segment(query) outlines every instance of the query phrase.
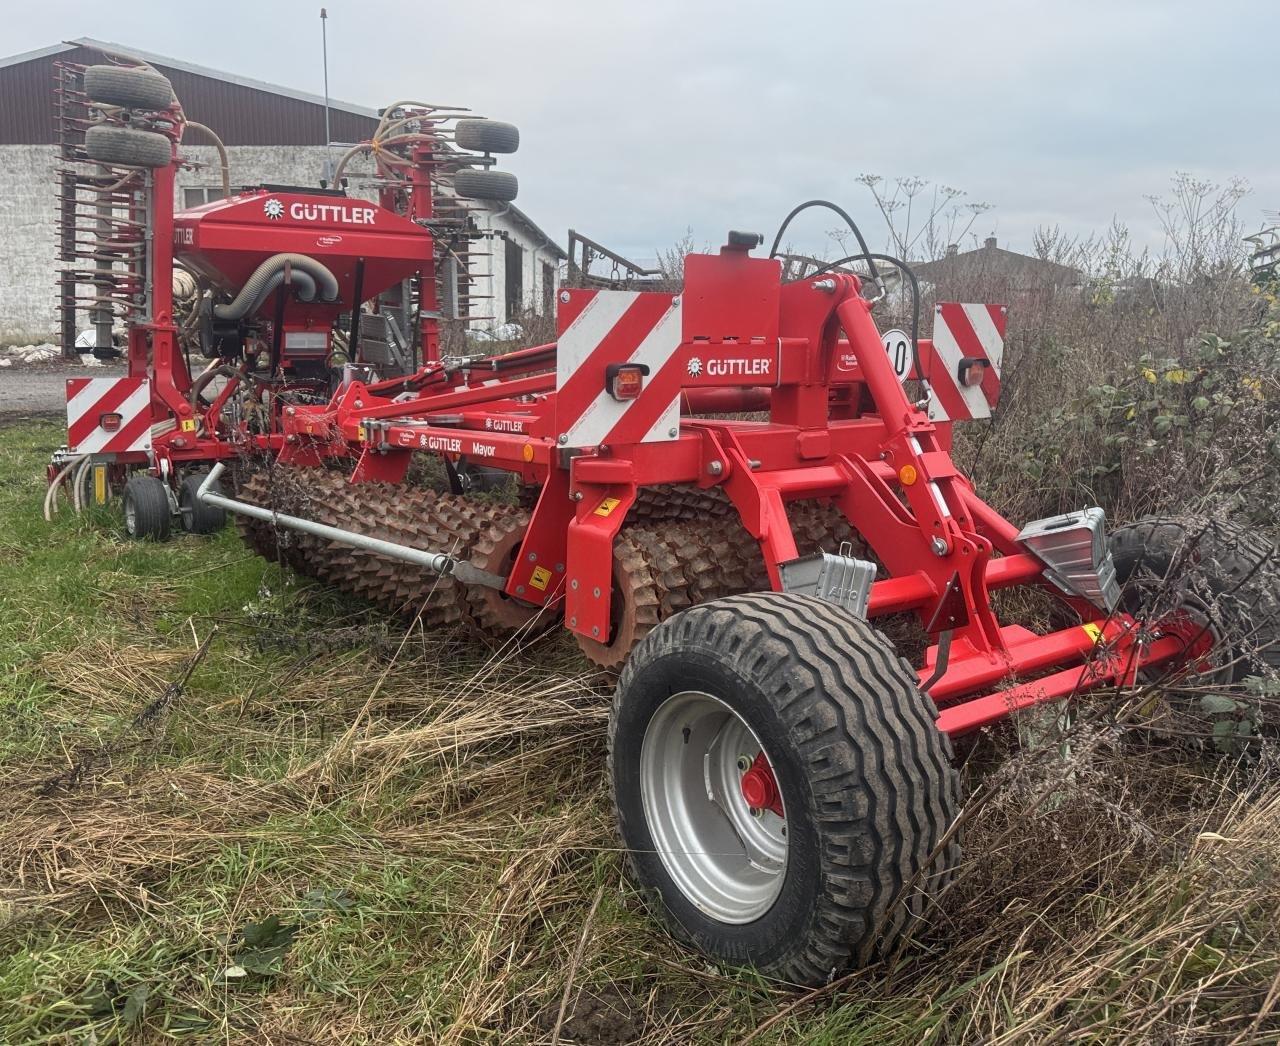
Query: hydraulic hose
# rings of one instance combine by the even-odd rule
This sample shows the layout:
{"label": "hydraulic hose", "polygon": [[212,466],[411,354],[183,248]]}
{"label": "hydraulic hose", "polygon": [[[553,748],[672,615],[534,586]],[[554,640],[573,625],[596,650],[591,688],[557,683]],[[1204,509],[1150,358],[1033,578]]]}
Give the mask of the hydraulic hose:
{"label": "hydraulic hose", "polygon": [[802,278],[808,280],[842,266],[866,260],[870,266],[876,260],[892,264],[907,277],[911,285],[912,295],[911,346],[913,363],[917,377],[923,380],[927,380],[922,370],[918,349],[921,308],[921,298],[918,279],[912,269],[901,259],[886,254],[872,253],[865,253],[845,257],[833,262],[827,263]]}
{"label": "hydraulic hose", "polygon": [[44,499],[43,512],[46,522],[51,522],[54,503],[58,489],[73,469],[88,459],[88,455],[80,455],[70,460],[57,474],[49,486]]}
{"label": "hydraulic hose", "polygon": [[194,411],[199,412],[201,408],[200,395],[206,385],[213,379],[220,376],[225,377],[229,380],[239,377],[237,369],[225,364],[206,369],[193,380],[189,394],[189,401]]}
{"label": "hydraulic hose", "polygon": [[842,218],[853,233],[862,252],[861,256],[867,258],[872,280],[880,290],[880,296],[884,295],[884,286],[874,262],[875,257],[870,250],[864,237],[859,228],[847,211],[830,201],[819,199],[814,199],[798,205],[788,214],[779,228],[771,247],[769,258],[776,257],[783,236],[791,221],[799,214],[809,208],[820,207],[830,210]]}
{"label": "hydraulic hose", "polygon": [[71,485],[73,500],[73,510],[75,515],[80,515],[87,502],[87,493],[85,489],[85,483],[92,466],[92,458],[87,455],[72,475]]}
{"label": "hydraulic hose", "polygon": [[333,178],[333,183],[335,187],[340,185],[348,162],[359,154],[369,151],[372,147],[372,143],[366,142],[357,144],[346,151],[340,159],[334,171]]}
{"label": "hydraulic hose", "polygon": [[187,119],[184,124],[184,128],[193,129],[205,135],[213,144],[219,155],[220,161],[222,189],[225,198],[231,196],[228,152],[221,138],[209,127],[199,122]]}
{"label": "hydraulic hose", "polygon": [[[471,111],[465,107],[442,106],[403,100],[383,109],[379,124],[368,140],[353,145],[341,156],[333,175],[333,186],[339,186],[348,163],[355,157],[366,152],[377,152],[393,142],[411,140],[417,137],[430,138],[434,136],[407,135],[394,139],[390,137],[394,131],[417,120],[434,118],[437,113],[442,114],[438,119],[448,119]],[[397,118],[392,115],[406,107],[429,110],[426,115],[418,114]],[[384,155],[383,160],[403,166],[410,166],[401,160]]]}
{"label": "hydraulic hose", "polygon": [[[339,296],[338,281],[332,272],[320,262],[308,256],[290,253],[281,253],[266,259],[250,276],[231,303],[213,306],[214,315],[221,320],[240,320],[260,306],[272,289],[282,281],[286,264],[291,268],[291,282],[302,285],[303,289],[301,296],[304,301],[319,300],[329,302],[337,301]],[[299,273],[305,276],[304,280],[298,280]],[[309,287],[310,297],[305,296]]]}

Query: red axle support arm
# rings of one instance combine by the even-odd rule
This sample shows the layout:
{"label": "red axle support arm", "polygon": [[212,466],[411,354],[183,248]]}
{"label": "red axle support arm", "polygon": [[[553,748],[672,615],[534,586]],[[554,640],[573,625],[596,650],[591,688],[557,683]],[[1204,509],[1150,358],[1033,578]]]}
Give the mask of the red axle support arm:
{"label": "red axle support arm", "polygon": [[1138,669],[1167,662],[1183,654],[1186,648],[1183,638],[1170,636],[1153,641],[1144,651],[1134,645],[1080,666],[1069,668],[1039,679],[944,708],[937,721],[938,728],[951,736],[963,735],[1006,718],[1014,713],[1036,705],[1058,700],[1111,683],[1123,685],[1132,683]]}

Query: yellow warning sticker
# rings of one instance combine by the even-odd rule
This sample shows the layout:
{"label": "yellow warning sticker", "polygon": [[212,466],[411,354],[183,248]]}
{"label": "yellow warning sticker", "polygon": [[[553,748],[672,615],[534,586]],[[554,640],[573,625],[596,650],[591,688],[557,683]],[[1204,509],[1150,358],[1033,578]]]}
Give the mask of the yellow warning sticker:
{"label": "yellow warning sticker", "polygon": [[594,514],[604,517],[608,517],[620,503],[620,499],[611,497],[607,497],[602,500],[600,505],[594,510]]}
{"label": "yellow warning sticker", "polygon": [[358,425],[357,436],[359,442],[367,442],[367,432],[364,425]]}
{"label": "yellow warning sticker", "polygon": [[541,591],[545,591],[552,576],[551,571],[545,567],[535,567],[531,575],[529,584],[533,587]]}
{"label": "yellow warning sticker", "polygon": [[1088,634],[1096,645],[1102,642],[1103,638],[1103,633],[1102,628],[1095,623],[1090,622],[1082,625],[1083,630]]}
{"label": "yellow warning sticker", "polygon": [[186,432],[191,432],[196,431],[197,425],[196,421],[193,419],[183,419],[181,423],[181,431]]}

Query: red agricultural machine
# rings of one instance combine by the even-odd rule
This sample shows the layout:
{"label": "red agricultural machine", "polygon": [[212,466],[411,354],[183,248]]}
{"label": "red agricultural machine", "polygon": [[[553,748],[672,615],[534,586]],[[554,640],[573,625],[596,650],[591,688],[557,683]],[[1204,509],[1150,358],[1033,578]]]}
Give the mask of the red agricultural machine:
{"label": "red agricultural machine", "polygon": [[[131,534],[161,536],[174,501],[192,530],[233,512],[255,550],[430,626],[460,625],[490,640],[522,639],[561,623],[593,664],[619,673],[609,734],[613,798],[633,873],[676,934],[714,956],[796,982],[817,983],[892,946],[944,883],[957,858],[958,785],[949,741],[1047,701],[1134,682],[1142,674],[1205,663],[1220,636],[1216,611],[1190,602],[1151,620],[1141,587],[1120,587],[1140,570],[1168,568],[1186,534],[1169,524],[1148,521],[1106,536],[1100,508],[1015,526],[982,500],[949,454],[953,421],[988,416],[999,395],[1005,312],[999,305],[938,305],[931,339],[919,337],[919,291],[910,332],[880,333],[872,313],[882,289],[879,265],[909,268],[868,250],[845,212],[816,200],[839,213],[859,238],[867,282],[837,266],[785,283],[778,258],[752,257],[760,236],[731,232],[717,255],[689,255],[679,291],[568,289],[559,292],[557,341],[501,356],[440,358],[433,342],[431,277],[439,256],[432,177],[468,143],[494,148],[513,139],[460,120],[449,143],[439,113],[407,114],[380,172],[391,183],[377,205],[332,192],[262,187],[171,217],[171,152],[149,164],[155,250],[146,257],[152,316],[129,331],[130,374],[149,410],[120,430],[140,438],[125,498]],[[361,301],[416,273],[423,357],[411,372],[386,376],[360,354]],[[198,276],[208,370],[186,371],[167,297],[173,260]],[[1043,635],[997,616],[992,594],[1018,585],[1049,591],[1078,622]],[[928,639],[918,666],[900,657],[877,624],[907,617]],[[458,478],[468,461],[511,476],[510,499],[474,496]],[[350,357],[330,395],[319,367],[345,311]],[[1230,556],[1196,556],[1214,592],[1245,572],[1240,544]],[[444,460],[452,489],[435,491],[409,480],[420,455]],[[115,405],[100,400],[81,427],[104,426]],[[210,403],[198,395],[210,370],[226,382]],[[1220,669],[1236,678],[1250,667],[1245,656]],[[218,488],[231,462],[235,497]]]}
{"label": "red agricultural machine", "polygon": [[[353,376],[407,374],[441,356],[441,312],[458,313],[469,293],[469,261],[480,236],[469,201],[511,202],[518,192],[514,175],[493,169],[495,155],[517,150],[519,134],[513,125],[467,116],[464,110],[404,102],[386,111],[372,139],[346,148],[333,174],[340,186],[350,163],[368,155],[374,169],[360,180],[376,190],[377,202],[347,195],[345,188],[262,185],[232,193],[226,149],[211,129],[188,119],[165,77],[150,68],[104,65],[61,67],[58,94],[64,173],[62,294],[64,310],[88,310],[97,333],[95,357],[118,358],[111,334],[114,323],[127,325],[128,376],[68,380],[68,446],[53,459],[53,488],[70,479],[77,500],[92,469],[100,494],[108,478],[120,485],[136,466],[147,466],[123,491],[127,530],[132,536],[166,538],[176,518],[186,529],[204,533],[223,525],[224,515],[196,503],[194,478],[216,461],[233,459],[248,447],[278,450],[285,444],[278,417],[282,404],[326,403],[337,385]],[[191,162],[180,151],[193,130],[198,141],[212,140],[221,159],[222,200],[174,213],[175,175]]]}

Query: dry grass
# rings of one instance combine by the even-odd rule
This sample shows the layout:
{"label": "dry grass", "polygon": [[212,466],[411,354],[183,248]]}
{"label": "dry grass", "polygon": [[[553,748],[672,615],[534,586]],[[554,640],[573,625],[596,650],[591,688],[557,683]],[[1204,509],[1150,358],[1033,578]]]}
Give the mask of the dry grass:
{"label": "dry grass", "polygon": [[[750,976],[721,973],[671,944],[647,918],[621,868],[601,777],[605,701],[572,675],[546,671],[559,649],[449,666],[430,656],[378,661],[359,651],[275,666],[279,686],[239,701],[207,677],[258,670],[250,635],[226,634],[171,713],[77,787],[41,794],[50,772],[120,731],[181,669],[195,642],[100,641],[34,666],[51,690],[40,723],[51,739],[9,754],[0,777],[0,873],[8,963],[1,976],[4,1041],[82,1041],[90,1030],[144,1042],[175,1035],[253,1042],[549,1041],[568,992],[561,1041],[733,1041],[760,1032],[758,1041],[1121,1042],[1275,1041],[1280,947],[1280,805],[1269,766],[1203,764],[1172,748],[1133,747],[1098,713],[1061,738],[1008,755],[1008,736],[989,736],[968,759],[967,861],[931,931],[891,965],[861,972],[822,996],[799,996]],[[243,956],[245,927],[272,914],[300,930],[267,972],[229,982],[221,973]],[[145,990],[136,1025],[125,1022],[129,996]]]}
{"label": "dry grass", "polygon": [[[38,518],[42,460],[61,435],[53,428],[9,429],[0,448],[0,586],[0,1037],[0,1042],[552,1042],[1068,1043],[1280,1042],[1280,815],[1275,758],[1263,745],[1235,764],[1125,728],[1138,703],[1124,695],[1083,704],[1066,735],[1038,721],[982,736],[965,761],[964,864],[928,931],[894,960],[809,995],[709,964],[675,946],[645,913],[616,846],[602,768],[607,697],[591,687],[569,645],[553,634],[527,649],[485,650],[456,637],[407,632],[249,557],[229,533],[157,547],[122,542],[109,515],[47,527]],[[982,443],[963,446],[980,464],[986,497],[1029,517],[1092,498],[1054,473],[1031,481],[1012,452],[1019,430],[1000,426]],[[1074,372],[1030,334],[1019,348],[1029,369],[1007,415],[1030,432],[1043,396],[1081,402],[1096,376]],[[137,723],[216,625],[221,631],[180,697]],[[1140,473],[1119,503],[1134,511],[1177,485]],[[1072,312],[1083,360],[1102,350],[1106,323]],[[57,776],[78,763],[87,768],[73,783]]]}

